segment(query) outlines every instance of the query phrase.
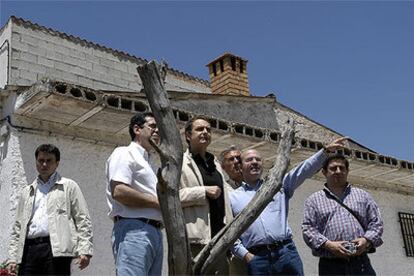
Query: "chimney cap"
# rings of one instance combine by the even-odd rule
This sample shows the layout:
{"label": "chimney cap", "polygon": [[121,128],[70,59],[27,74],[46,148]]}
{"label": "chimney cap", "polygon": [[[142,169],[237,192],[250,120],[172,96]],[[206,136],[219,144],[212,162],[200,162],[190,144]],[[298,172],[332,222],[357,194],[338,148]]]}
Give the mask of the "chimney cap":
{"label": "chimney cap", "polygon": [[234,57],[243,61],[246,63],[248,62],[248,60],[241,57],[233,54],[229,52],[225,52],[225,53],[215,59],[206,65],[207,67],[217,62],[222,59],[224,59],[224,58],[229,56],[230,57]]}

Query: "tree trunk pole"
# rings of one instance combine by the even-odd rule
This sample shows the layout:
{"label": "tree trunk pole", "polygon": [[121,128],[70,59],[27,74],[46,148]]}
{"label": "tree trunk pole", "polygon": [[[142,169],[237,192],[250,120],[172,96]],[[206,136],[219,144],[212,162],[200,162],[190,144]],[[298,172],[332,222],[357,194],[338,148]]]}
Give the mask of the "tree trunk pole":
{"label": "tree trunk pole", "polygon": [[168,256],[169,274],[174,275],[192,275],[191,255],[185,227],[185,223],[182,209],[179,197],[179,189],[182,166],[183,152],[181,137],[175,121],[167,93],[164,87],[164,81],[166,72],[165,67],[157,65],[153,60],[151,62],[138,67],[137,70],[142,81],[147,99],[155,118],[161,139],[161,143],[159,146],[152,144],[160,156],[161,162],[161,167],[158,171],[157,176],[158,178],[157,191],[168,241]]}

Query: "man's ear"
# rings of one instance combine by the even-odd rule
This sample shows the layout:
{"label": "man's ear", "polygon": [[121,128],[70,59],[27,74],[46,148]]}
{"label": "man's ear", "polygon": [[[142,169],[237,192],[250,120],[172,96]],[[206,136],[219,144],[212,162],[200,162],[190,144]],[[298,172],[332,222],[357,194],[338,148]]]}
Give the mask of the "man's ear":
{"label": "man's ear", "polygon": [[323,167],[322,169],[322,173],[325,177],[327,173],[325,169]]}
{"label": "man's ear", "polygon": [[191,132],[187,131],[185,133],[185,138],[186,142],[190,143],[189,142],[191,137]]}
{"label": "man's ear", "polygon": [[134,130],[135,135],[139,135],[141,131],[141,129],[136,123],[133,127],[133,132]]}

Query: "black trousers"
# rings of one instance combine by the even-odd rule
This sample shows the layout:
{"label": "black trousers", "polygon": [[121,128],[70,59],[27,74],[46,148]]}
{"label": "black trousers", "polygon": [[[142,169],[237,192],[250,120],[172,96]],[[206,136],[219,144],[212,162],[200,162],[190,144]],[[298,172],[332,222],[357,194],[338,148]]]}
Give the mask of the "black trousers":
{"label": "black trousers", "polygon": [[376,274],[371,264],[367,254],[362,254],[364,255],[353,257],[348,259],[334,258],[320,258],[319,265],[319,275],[366,275],[375,276]]}
{"label": "black trousers", "polygon": [[39,242],[32,240],[27,240],[26,238],[23,254],[22,261],[19,267],[18,275],[70,275],[70,269],[71,265],[72,257],[53,257],[50,242],[49,240]]}

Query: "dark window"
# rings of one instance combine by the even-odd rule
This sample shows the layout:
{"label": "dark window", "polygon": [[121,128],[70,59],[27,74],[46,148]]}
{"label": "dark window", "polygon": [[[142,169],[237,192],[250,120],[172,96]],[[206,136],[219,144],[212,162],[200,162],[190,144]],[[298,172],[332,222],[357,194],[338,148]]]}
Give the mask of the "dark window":
{"label": "dark window", "polygon": [[244,71],[243,62],[244,61],[240,60],[240,73],[243,73]]}
{"label": "dark window", "polygon": [[402,234],[404,242],[405,252],[406,250],[406,256],[410,257],[414,257],[414,214],[399,212],[399,216]]}
{"label": "dark window", "polygon": [[220,68],[221,72],[224,72],[224,67],[223,60],[220,60]]}
{"label": "dark window", "polygon": [[235,57],[231,57],[231,66],[233,71],[236,71],[236,61]]}
{"label": "dark window", "polygon": [[217,72],[216,65],[214,62],[213,66],[213,70],[214,76],[217,76]]}

